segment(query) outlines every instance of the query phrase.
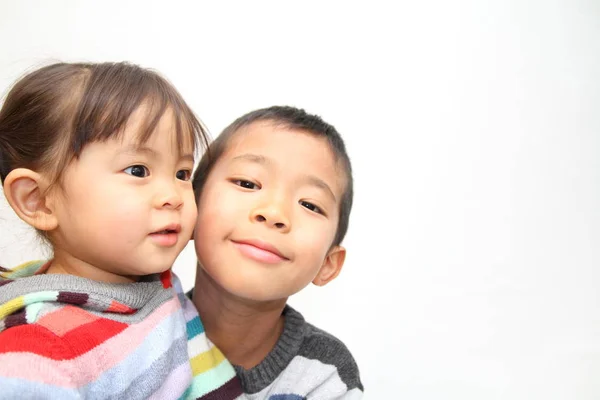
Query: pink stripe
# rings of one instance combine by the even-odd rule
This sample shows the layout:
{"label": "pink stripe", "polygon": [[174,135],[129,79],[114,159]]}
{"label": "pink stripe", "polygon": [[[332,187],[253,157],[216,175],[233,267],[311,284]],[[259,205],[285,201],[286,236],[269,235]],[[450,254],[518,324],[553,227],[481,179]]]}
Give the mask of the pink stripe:
{"label": "pink stripe", "polygon": [[0,376],[25,379],[31,381],[40,382],[64,388],[76,388],[77,386],[71,378],[76,372],[70,369],[69,361],[63,362],[48,359],[39,355],[31,353],[17,353],[13,352],[0,355]]}
{"label": "pink stripe", "polygon": [[180,307],[178,299],[173,298],[162,305],[139,323],[130,326],[120,333],[79,357],[69,360],[60,361],[48,359],[32,353],[10,353],[0,354],[0,376],[20,378],[66,388],[70,388],[83,386],[98,379],[101,374],[118,364],[134,351],[146,337],[163,319],[176,312]]}
{"label": "pink stripe", "polygon": [[155,399],[159,400],[168,399],[177,399],[183,395],[185,389],[190,386],[192,379],[191,380],[192,374],[190,363],[184,363],[172,372],[160,388],[149,397],[149,399]]}
{"label": "pink stripe", "polygon": [[97,320],[102,317],[90,313],[78,307],[67,305],[53,312],[46,314],[37,321],[37,324],[46,328],[58,336],[62,336],[73,329]]}

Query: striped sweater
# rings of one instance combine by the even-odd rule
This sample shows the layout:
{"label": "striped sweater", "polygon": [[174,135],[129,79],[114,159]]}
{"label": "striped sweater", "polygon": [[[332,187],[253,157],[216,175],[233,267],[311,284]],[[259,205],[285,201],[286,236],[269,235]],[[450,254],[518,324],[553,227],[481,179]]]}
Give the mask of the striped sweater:
{"label": "striped sweater", "polygon": [[[344,343],[332,335],[306,322],[303,316],[287,304],[282,313],[284,317],[284,326],[283,331],[274,347],[258,365],[248,370],[240,366],[234,366],[247,399],[254,400],[357,400],[362,398],[364,390],[356,361]],[[193,296],[193,289],[186,293],[190,300]]]}
{"label": "striped sweater", "polygon": [[352,400],[361,399],[363,394],[363,386],[361,382],[357,365],[349,350],[340,340],[324,331],[306,322],[301,314],[287,305],[283,311],[285,319],[283,331],[274,348],[259,365],[247,370],[239,366],[235,368],[242,382],[243,389],[248,399],[289,400],[322,400],[337,399]]}
{"label": "striped sweater", "polygon": [[70,399],[82,398],[97,399],[113,398],[122,399],[176,399],[180,398],[225,399],[242,398],[240,383],[233,368],[218,349],[207,339],[195,308],[182,292],[178,279],[168,271],[162,274],[145,277],[139,282],[127,284],[108,284],[70,275],[44,274],[50,263],[30,262],[11,270],[0,269],[0,399],[29,398]]}

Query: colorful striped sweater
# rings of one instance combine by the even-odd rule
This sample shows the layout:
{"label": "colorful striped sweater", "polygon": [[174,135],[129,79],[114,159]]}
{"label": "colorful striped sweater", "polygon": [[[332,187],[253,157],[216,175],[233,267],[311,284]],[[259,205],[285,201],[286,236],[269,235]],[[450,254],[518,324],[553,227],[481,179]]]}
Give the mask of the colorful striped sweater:
{"label": "colorful striped sweater", "polygon": [[[282,334],[269,354],[256,366],[248,370],[240,366],[234,366],[242,383],[242,387],[247,399],[254,400],[357,400],[362,398],[364,390],[356,361],[344,343],[332,335],[306,322],[303,316],[287,304],[282,313],[284,317],[284,326]],[[193,289],[186,294],[191,299],[193,295]]]}
{"label": "colorful striped sweater", "polygon": [[160,275],[144,277],[142,281],[129,284],[107,284],[69,275],[43,274],[50,263],[30,262],[11,270],[0,269],[0,399],[29,398],[70,399],[82,398],[97,399],[113,398],[122,399],[176,399],[180,398],[225,399],[242,398],[240,383],[233,368],[223,355],[205,336],[203,327],[195,308],[182,292],[178,279],[168,271]]}

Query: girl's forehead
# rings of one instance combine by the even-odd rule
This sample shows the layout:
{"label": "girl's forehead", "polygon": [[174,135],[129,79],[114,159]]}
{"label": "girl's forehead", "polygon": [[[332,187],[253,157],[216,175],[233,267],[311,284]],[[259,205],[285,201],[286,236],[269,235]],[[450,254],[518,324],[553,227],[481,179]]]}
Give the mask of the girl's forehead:
{"label": "girl's forehead", "polygon": [[142,105],[132,115],[127,122],[126,126],[122,133],[121,138],[122,141],[142,145],[154,142],[160,142],[162,146],[168,146],[172,151],[176,151],[180,153],[195,153],[197,144],[196,134],[192,128],[187,124],[183,122],[184,116],[176,114],[172,107],[166,108],[162,115],[159,116],[146,106]]}

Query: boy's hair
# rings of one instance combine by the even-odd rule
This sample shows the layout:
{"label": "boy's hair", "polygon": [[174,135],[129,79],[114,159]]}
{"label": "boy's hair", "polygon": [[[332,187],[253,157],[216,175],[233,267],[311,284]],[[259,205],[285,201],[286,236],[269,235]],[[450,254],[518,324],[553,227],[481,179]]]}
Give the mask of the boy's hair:
{"label": "boy's hair", "polygon": [[4,180],[12,169],[25,168],[48,173],[51,185],[58,182],[64,169],[73,158],[77,158],[88,143],[107,140],[121,135],[129,118],[142,105],[147,108],[147,116],[142,123],[138,139],[141,143],[150,137],[167,109],[173,109],[176,129],[177,143],[180,148],[186,143],[192,142],[195,150],[200,145],[206,147],[208,142],[206,130],[173,86],[156,72],[124,62],[116,63],[56,63],[31,72],[18,81],[8,94],[0,112],[0,183]]}
{"label": "boy's hair", "polygon": [[226,149],[230,141],[241,128],[259,121],[270,122],[288,129],[305,131],[316,136],[325,138],[328,142],[337,162],[341,164],[346,177],[345,188],[340,202],[339,219],[335,238],[332,245],[340,245],[347,231],[353,199],[353,181],[351,164],[342,138],[335,128],[316,115],[310,114],[304,110],[289,106],[272,106],[272,107],[256,110],[243,115],[228,126],[211,144],[201,160],[193,178],[193,185],[197,203],[207,178],[214,166]]}

